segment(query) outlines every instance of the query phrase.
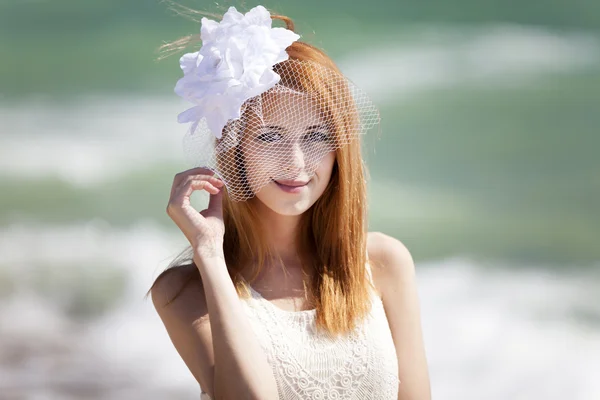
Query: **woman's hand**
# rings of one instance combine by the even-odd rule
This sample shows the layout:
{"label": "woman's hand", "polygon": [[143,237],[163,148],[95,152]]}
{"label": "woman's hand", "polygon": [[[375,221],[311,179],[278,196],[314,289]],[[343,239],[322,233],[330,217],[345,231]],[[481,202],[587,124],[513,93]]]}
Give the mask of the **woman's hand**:
{"label": "woman's hand", "polygon": [[[194,249],[204,255],[223,257],[223,245],[224,227],[222,211],[222,189],[224,184],[220,179],[216,178],[211,170],[204,168],[192,168],[175,175],[166,212],[184,234]],[[204,190],[210,194],[208,208],[199,212],[190,205],[190,196],[196,190]]]}

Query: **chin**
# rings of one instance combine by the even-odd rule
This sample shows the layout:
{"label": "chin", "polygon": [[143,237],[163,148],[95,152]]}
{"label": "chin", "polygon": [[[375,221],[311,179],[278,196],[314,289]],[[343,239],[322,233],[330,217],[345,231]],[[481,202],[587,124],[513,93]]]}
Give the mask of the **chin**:
{"label": "chin", "polygon": [[284,192],[273,182],[264,187],[258,192],[256,194],[256,198],[268,208],[272,211],[278,214],[288,216],[295,216],[300,215],[307,211],[316,201],[321,193],[315,193],[312,186],[312,182],[308,184],[303,193],[292,194]]}

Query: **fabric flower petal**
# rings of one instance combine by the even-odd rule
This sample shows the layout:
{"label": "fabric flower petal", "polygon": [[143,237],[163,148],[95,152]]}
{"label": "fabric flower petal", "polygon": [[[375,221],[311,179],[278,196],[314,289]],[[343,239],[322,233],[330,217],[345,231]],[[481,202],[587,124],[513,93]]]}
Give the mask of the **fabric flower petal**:
{"label": "fabric flower petal", "polygon": [[213,20],[203,17],[201,20],[201,40],[203,44],[216,40],[216,33],[219,27],[219,23]]}
{"label": "fabric flower petal", "polygon": [[199,116],[201,115],[201,108],[200,106],[196,106],[186,110],[178,115],[178,122],[181,123],[193,122],[199,120]]}
{"label": "fabric flower petal", "polygon": [[216,138],[220,138],[224,127],[228,121],[241,117],[241,108],[246,101],[265,92],[273,87],[279,82],[280,78],[273,70],[274,64],[289,59],[285,49],[301,37],[285,28],[272,28],[272,21],[269,13],[263,6],[257,6],[244,15],[231,6],[219,23],[203,17],[201,31],[202,47],[197,52],[184,55],[180,59],[180,66],[184,74],[175,87],[175,93],[196,105],[178,116],[178,122],[197,122],[203,119]]}
{"label": "fabric flower petal", "polygon": [[245,20],[249,25],[253,25],[264,26],[271,29],[272,24],[272,20],[269,12],[264,7],[259,5],[248,12],[245,16]]}
{"label": "fabric flower petal", "polygon": [[244,17],[244,15],[237,11],[237,9],[233,6],[232,5],[224,15],[222,19],[221,26],[225,27],[233,25],[236,25],[243,21]]}
{"label": "fabric flower petal", "polygon": [[289,57],[285,49],[290,46],[293,42],[297,41],[300,37],[299,35],[287,29],[283,28],[272,28],[272,38],[275,43],[281,48],[283,49],[275,63],[287,60]]}
{"label": "fabric flower petal", "polygon": [[197,52],[192,53],[188,53],[184,55],[180,58],[180,67],[185,74],[192,73],[201,61],[203,57]]}

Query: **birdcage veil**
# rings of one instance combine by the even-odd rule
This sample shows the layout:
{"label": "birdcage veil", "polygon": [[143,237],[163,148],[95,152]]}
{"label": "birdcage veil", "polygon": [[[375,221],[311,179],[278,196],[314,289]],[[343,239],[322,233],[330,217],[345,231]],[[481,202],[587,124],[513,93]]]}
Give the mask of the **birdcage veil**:
{"label": "birdcage veil", "polygon": [[244,15],[231,6],[220,23],[203,18],[201,31],[202,47],[198,52],[185,54],[179,61],[185,76],[177,82],[175,92],[196,105],[180,114],[178,121],[191,124],[183,142],[186,160],[192,166],[203,166],[210,169],[223,180],[230,198],[235,201],[248,200],[273,180],[294,180],[300,171],[306,176],[312,176],[323,158],[329,153],[357,139],[379,123],[379,112],[368,96],[336,69],[313,61],[290,59],[285,49],[300,37],[285,28],[272,28],[270,13],[259,5]]}

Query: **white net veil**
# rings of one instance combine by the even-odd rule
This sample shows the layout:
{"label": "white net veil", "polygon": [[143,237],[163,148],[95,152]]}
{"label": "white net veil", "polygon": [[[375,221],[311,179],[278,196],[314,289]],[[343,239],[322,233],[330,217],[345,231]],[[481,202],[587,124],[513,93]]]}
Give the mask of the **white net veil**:
{"label": "white net veil", "polygon": [[267,91],[249,99],[242,105],[240,118],[229,120],[223,129],[221,138],[215,138],[204,119],[193,125],[184,137],[184,151],[187,161],[195,167],[202,166],[210,169],[224,182],[229,197],[234,201],[244,201],[252,197],[265,186],[280,181],[293,181],[300,178],[310,179],[325,155],[357,139],[380,122],[379,112],[367,95],[354,85],[338,71],[311,61],[289,59],[274,65],[273,70],[282,78],[276,85]]}

